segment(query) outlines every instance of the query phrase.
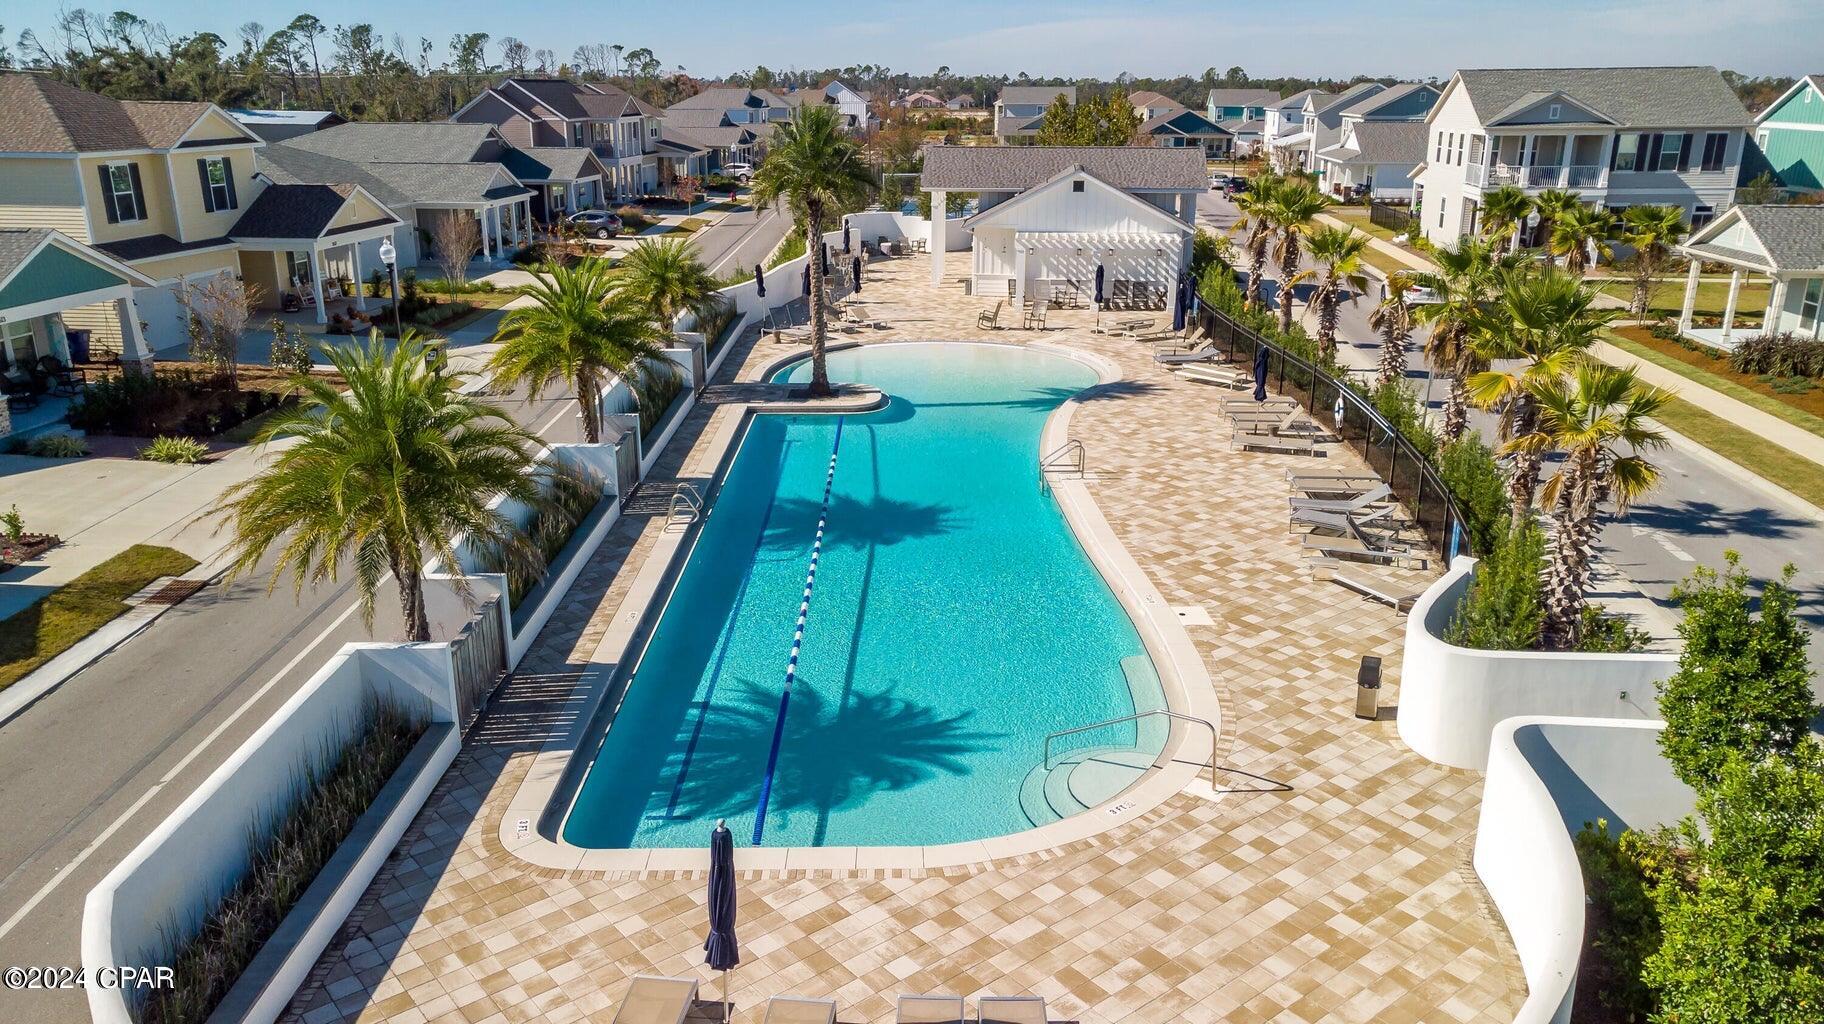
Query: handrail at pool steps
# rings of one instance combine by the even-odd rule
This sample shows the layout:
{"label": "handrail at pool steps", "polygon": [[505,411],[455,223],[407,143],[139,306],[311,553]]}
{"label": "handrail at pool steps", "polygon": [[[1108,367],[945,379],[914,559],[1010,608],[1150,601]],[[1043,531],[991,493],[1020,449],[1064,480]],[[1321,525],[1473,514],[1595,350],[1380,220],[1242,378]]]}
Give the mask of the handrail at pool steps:
{"label": "handrail at pool steps", "polygon": [[1150,709],[1118,718],[1052,732],[1045,737],[1042,748],[1042,765],[1048,772],[1051,768],[1050,748],[1053,740],[1064,737],[1114,725],[1137,721],[1154,716],[1161,716],[1173,721],[1179,721],[1201,725],[1210,731],[1211,741],[1210,780],[1213,788],[1216,784],[1216,751],[1218,736],[1216,726],[1208,720],[1164,709]]}
{"label": "handrail at pool steps", "polygon": [[1039,465],[1042,474],[1048,470],[1072,470],[1082,477],[1086,471],[1086,449],[1080,439],[1070,438],[1053,450],[1040,458]]}
{"label": "handrail at pool steps", "polygon": [[692,483],[679,481],[670,498],[667,515],[667,529],[675,524],[685,528],[693,524],[702,516],[703,498]]}
{"label": "handrail at pool steps", "polygon": [[[1268,374],[1278,394],[1295,398],[1316,421],[1321,416],[1337,440],[1351,448],[1388,484],[1396,498],[1409,509],[1414,522],[1447,563],[1458,554],[1478,555],[1464,517],[1437,467],[1387,420],[1368,398],[1309,361],[1282,348],[1220,310],[1205,297],[1197,317],[1207,340],[1225,347],[1227,359],[1251,364],[1259,347],[1268,350]],[[1335,413],[1339,403],[1344,411],[1340,417]]]}

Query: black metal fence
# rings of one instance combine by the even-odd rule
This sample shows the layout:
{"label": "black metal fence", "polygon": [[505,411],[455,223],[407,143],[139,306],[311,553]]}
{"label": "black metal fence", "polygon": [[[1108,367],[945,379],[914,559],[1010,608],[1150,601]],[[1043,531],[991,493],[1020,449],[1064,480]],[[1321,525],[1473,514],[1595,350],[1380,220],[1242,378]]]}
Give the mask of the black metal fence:
{"label": "black metal fence", "polygon": [[1281,348],[1207,303],[1201,306],[1199,325],[1206,337],[1227,352],[1231,361],[1252,367],[1257,349],[1264,347],[1268,351],[1267,386],[1279,394],[1295,398],[1331,434],[1358,454],[1389,486],[1431,545],[1449,559],[1459,554],[1475,554],[1468,526],[1436,467],[1391,424],[1369,400],[1308,361]]}
{"label": "black metal fence", "polygon": [[1371,223],[1398,233],[1417,234],[1419,229],[1411,207],[1397,206],[1379,202],[1370,203],[1369,218]]}

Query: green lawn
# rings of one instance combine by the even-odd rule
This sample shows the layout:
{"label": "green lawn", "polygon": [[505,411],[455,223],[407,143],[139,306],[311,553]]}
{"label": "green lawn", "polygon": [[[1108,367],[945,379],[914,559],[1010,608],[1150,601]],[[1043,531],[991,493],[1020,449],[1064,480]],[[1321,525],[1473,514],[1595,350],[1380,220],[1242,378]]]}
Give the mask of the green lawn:
{"label": "green lawn", "polygon": [[[1662,279],[1655,287],[1650,300],[1650,310],[1675,317],[1682,312],[1685,282],[1681,276]],[[1694,312],[1701,315],[1721,316],[1726,306],[1728,281],[1701,280],[1694,304]],[[1740,289],[1737,304],[1737,314],[1763,314],[1770,297],[1770,285],[1764,281],[1745,282]],[[1599,285],[1600,291],[1626,302],[1632,301],[1633,282],[1621,280],[1604,280]]]}
{"label": "green lawn", "polygon": [[1391,242],[1396,236],[1396,232],[1371,222],[1368,209],[1358,206],[1337,206],[1328,208],[1324,212],[1343,221],[1349,225],[1382,240]]}
{"label": "green lawn", "polygon": [[1682,399],[1673,399],[1657,417],[1667,427],[1739,465],[1748,471],[1780,486],[1814,505],[1824,508],[1824,467]]}
{"label": "green lawn", "polygon": [[1758,392],[1685,361],[1673,357],[1611,331],[1605,331],[1604,340],[1622,350],[1693,381],[1820,436],[1824,436],[1824,419],[1779,399]]}
{"label": "green lawn", "polygon": [[179,575],[197,566],[197,561],[173,549],[148,545],[136,545],[93,568],[14,615],[0,621],[0,689],[10,685],[129,609],[122,601],[161,576]]}

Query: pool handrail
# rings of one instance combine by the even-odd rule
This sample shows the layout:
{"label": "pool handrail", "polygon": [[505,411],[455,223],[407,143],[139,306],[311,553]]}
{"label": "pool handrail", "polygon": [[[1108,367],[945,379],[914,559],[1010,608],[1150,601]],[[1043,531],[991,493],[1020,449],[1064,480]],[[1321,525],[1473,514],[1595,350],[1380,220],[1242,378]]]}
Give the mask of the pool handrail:
{"label": "pool handrail", "polygon": [[[1086,448],[1080,439],[1070,438],[1049,453],[1041,457],[1039,464],[1041,471],[1056,469],[1060,470],[1073,469],[1080,477],[1086,474]],[[1068,458],[1074,455],[1074,461]]]}
{"label": "pool handrail", "polygon": [[1173,720],[1202,725],[1210,731],[1211,741],[1210,777],[1212,788],[1216,787],[1216,752],[1218,737],[1216,726],[1208,720],[1164,709],[1151,709],[1118,718],[1053,732],[1044,737],[1042,751],[1042,766],[1047,771],[1051,770],[1050,750],[1052,739],[1154,716],[1163,716]]}

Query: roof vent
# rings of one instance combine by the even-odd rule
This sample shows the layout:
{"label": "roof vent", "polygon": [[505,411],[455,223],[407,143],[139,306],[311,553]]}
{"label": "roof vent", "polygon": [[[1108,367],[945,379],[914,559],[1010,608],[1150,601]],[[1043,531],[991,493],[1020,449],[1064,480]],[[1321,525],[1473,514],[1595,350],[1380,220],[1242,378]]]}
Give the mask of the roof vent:
{"label": "roof vent", "polygon": [[1553,104],[1548,107],[1548,119],[1556,121],[1561,118],[1562,107],[1558,104]]}
{"label": "roof vent", "polygon": [[1081,193],[1085,191],[1085,182],[1081,179],[1075,179],[1072,183],[1072,191],[1076,193]]}

